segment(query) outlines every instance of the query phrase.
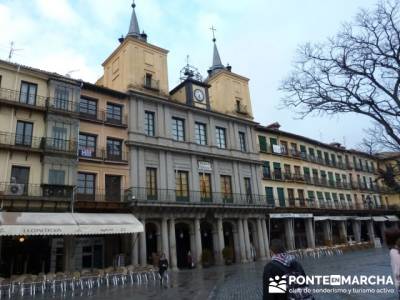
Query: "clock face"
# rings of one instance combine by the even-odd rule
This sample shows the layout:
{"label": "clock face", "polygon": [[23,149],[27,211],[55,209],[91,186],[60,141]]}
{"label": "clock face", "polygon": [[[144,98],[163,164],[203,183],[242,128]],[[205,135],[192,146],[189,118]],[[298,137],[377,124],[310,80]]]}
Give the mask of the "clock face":
{"label": "clock face", "polygon": [[199,89],[195,89],[194,92],[194,96],[197,101],[201,102],[205,100],[205,96],[203,91]]}

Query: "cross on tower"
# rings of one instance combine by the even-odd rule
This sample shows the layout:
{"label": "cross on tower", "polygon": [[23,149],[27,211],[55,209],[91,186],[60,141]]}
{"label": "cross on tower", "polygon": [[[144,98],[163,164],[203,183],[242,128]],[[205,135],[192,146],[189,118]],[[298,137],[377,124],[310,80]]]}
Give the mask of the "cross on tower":
{"label": "cross on tower", "polygon": [[131,7],[132,6],[134,9],[136,7],[135,0],[133,0],[132,3]]}
{"label": "cross on tower", "polygon": [[213,37],[213,41],[215,42],[216,41],[215,34],[216,30],[213,25],[211,28],[208,28],[212,31]]}

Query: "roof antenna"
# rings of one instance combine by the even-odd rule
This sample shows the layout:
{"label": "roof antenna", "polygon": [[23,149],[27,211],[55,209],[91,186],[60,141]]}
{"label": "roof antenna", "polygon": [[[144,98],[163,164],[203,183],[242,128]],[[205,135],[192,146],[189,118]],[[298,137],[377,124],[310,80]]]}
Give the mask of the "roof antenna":
{"label": "roof antenna", "polygon": [[22,49],[18,49],[14,48],[15,43],[12,40],[10,43],[10,49],[8,57],[9,62],[10,62],[14,53],[14,52],[24,50]]}
{"label": "roof antenna", "polygon": [[81,70],[78,69],[74,69],[76,70],[71,70],[66,73],[65,76],[69,78],[71,78],[71,74],[77,72]]}

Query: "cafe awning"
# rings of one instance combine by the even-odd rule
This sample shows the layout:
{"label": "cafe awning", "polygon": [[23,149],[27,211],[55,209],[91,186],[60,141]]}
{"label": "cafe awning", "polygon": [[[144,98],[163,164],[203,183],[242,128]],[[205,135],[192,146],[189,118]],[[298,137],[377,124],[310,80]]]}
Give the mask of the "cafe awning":
{"label": "cafe awning", "polygon": [[399,221],[399,218],[397,216],[393,215],[389,215],[385,216],[387,220],[387,221],[391,222],[395,222]]}
{"label": "cafe awning", "polygon": [[378,222],[385,222],[389,220],[384,216],[374,216],[372,217],[373,221]]}
{"label": "cafe awning", "polygon": [[359,217],[355,218],[355,220],[362,221],[368,221],[372,219],[372,217],[370,216],[362,216],[364,217]]}
{"label": "cafe awning", "polygon": [[0,212],[0,236],[31,235],[41,235],[45,236],[54,235],[86,235],[119,234],[141,232],[145,231],[143,225],[132,214],[110,214],[70,213],[41,213],[19,212]]}
{"label": "cafe awning", "polygon": [[314,220],[317,221],[331,220],[334,221],[345,221],[352,218],[353,217],[347,216],[314,216]]}
{"label": "cafe awning", "polygon": [[293,213],[278,213],[274,214],[269,214],[270,218],[273,219],[291,218],[312,218],[313,216],[313,214],[303,214],[297,213],[299,214]]}

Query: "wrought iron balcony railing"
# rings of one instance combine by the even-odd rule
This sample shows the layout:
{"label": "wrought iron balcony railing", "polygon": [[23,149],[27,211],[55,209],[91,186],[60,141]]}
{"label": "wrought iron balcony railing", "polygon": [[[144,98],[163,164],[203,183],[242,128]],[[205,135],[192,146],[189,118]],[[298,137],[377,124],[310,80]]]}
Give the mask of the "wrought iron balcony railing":
{"label": "wrought iron balcony railing", "polygon": [[44,109],[46,108],[47,101],[47,97],[39,96],[35,94],[30,94],[22,93],[19,91],[12,90],[10,89],[0,88],[0,101],[2,100],[4,101],[13,102],[17,104],[30,106],[32,107],[36,107]]}
{"label": "wrought iron balcony railing", "polygon": [[6,146],[9,147],[15,147],[29,149],[42,149],[43,142],[43,138],[30,136],[31,135],[22,135],[13,133],[5,132],[0,132],[0,145]]}
{"label": "wrought iron balcony railing", "polygon": [[77,151],[77,141],[73,140],[68,140],[55,138],[45,137],[44,140],[43,146],[45,151],[54,152],[63,152],[67,153],[74,154],[76,155]]}
{"label": "wrought iron balcony railing", "polygon": [[90,159],[106,161],[119,162],[127,162],[128,160],[128,152],[122,151],[111,151],[107,149],[96,149],[85,147],[80,147],[78,151],[78,154],[80,158],[85,159]]}
{"label": "wrought iron balcony railing", "polygon": [[4,132],[0,132],[0,146],[6,147],[10,147],[15,148],[21,150],[26,150],[28,151],[32,149],[47,151],[55,152],[59,152],[76,153],[76,141],[44,137],[36,137],[28,135],[23,135],[14,133]]}
{"label": "wrought iron balcony railing", "polygon": [[122,118],[113,117],[109,115],[107,115],[107,112],[103,110],[96,110],[98,111],[84,112],[79,112],[79,115],[80,119],[89,121],[93,121],[115,126],[120,126],[124,127],[128,126],[128,117],[126,114],[122,116],[120,117]]}
{"label": "wrought iron balcony railing", "polygon": [[90,206],[90,202],[103,202],[120,203],[131,206],[150,205],[184,205],[203,206],[218,205],[243,207],[254,206],[261,208],[276,209],[288,208],[293,209],[316,209],[349,210],[376,210],[389,209],[385,206],[379,206],[374,203],[369,204],[344,201],[318,200],[311,198],[276,199],[263,195],[253,194],[223,193],[215,193],[208,191],[186,191],[162,189],[142,188],[133,187],[126,189],[121,189],[120,185],[110,186],[107,190],[83,187],[49,184],[31,184],[9,183],[0,183],[0,201],[6,200],[13,201],[22,200],[29,201],[33,200],[48,201],[79,202],[86,203]]}
{"label": "wrought iron balcony railing", "polygon": [[303,183],[318,186],[328,187],[338,189],[342,189],[346,190],[355,189],[363,190],[367,191],[380,192],[381,190],[380,186],[376,184],[370,186],[362,183],[358,184],[353,181],[348,182],[346,181],[330,180],[326,177],[314,177],[309,175],[294,173],[277,171],[273,172],[263,172],[263,180],[271,180],[292,182]]}
{"label": "wrought iron balcony railing", "polygon": [[18,183],[0,182],[0,199],[22,199],[20,200],[28,199],[39,198],[43,200],[59,200],[70,201],[72,200],[74,187],[72,186],[49,184],[30,184]]}
{"label": "wrought iron balcony railing", "polygon": [[286,149],[286,147],[279,145],[272,146],[268,145],[265,150],[260,150],[260,152],[265,153],[286,156],[295,158],[326,166],[327,166],[344,170],[352,170],[353,168],[357,171],[367,172],[376,174],[376,171],[374,167],[370,168],[363,165],[355,164],[355,165],[345,161],[333,161],[328,158],[319,157],[314,155],[311,155],[305,152],[299,151],[296,149]]}
{"label": "wrought iron balcony railing", "polygon": [[49,98],[48,102],[48,106],[49,110],[53,111],[57,111],[73,113],[78,113],[79,109],[79,102],[75,101],[71,101],[66,99],[54,98]]}

